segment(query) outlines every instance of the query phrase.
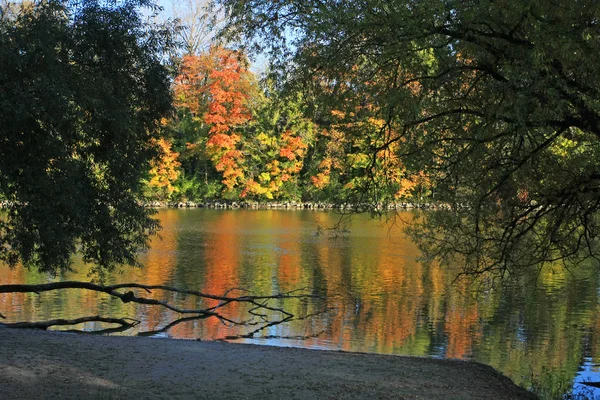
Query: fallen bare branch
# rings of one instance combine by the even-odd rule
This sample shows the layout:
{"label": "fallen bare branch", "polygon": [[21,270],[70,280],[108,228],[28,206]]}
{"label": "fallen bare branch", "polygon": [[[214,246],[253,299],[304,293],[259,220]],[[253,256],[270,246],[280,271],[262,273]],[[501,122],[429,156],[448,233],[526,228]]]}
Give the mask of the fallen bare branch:
{"label": "fallen bare branch", "polygon": [[208,316],[200,315],[195,316],[183,317],[175,320],[166,325],[162,328],[148,331],[140,332],[136,335],[141,336],[153,336],[162,333],[166,332],[173,327],[181,323],[195,320],[204,319]]}
{"label": "fallen bare branch", "polygon": [[11,328],[24,329],[40,329],[45,330],[52,326],[66,326],[75,325],[87,322],[101,322],[121,325],[122,328],[128,329],[133,327],[140,322],[132,319],[104,317],[96,316],[83,317],[75,319],[58,319],[46,321],[30,322],[4,323],[0,324],[0,325]]}
{"label": "fallen bare branch", "polygon": [[[215,295],[163,285],[147,285],[135,283],[125,283],[113,285],[101,285],[89,282],[75,281],[58,282],[30,285],[23,284],[5,285],[0,285],[0,293],[39,293],[56,290],[77,289],[88,290],[102,293],[118,298],[124,303],[133,303],[163,307],[176,313],[190,316],[176,319],[160,329],[138,333],[142,335],[150,335],[166,331],[172,327],[182,322],[213,317],[226,325],[233,326],[253,326],[258,327],[244,336],[250,337],[266,328],[296,319],[304,319],[305,317],[297,318],[291,313],[280,307],[272,306],[268,303],[273,300],[294,299],[302,301],[319,298],[318,296],[300,293],[296,291],[265,296],[256,296],[248,294],[247,290],[240,288],[234,288],[227,290],[223,296]],[[74,325],[82,322],[95,321],[116,323],[122,326],[106,329],[96,332],[109,333],[128,329],[138,324],[126,323],[125,319],[114,319],[101,321],[99,316],[94,317],[86,317],[74,320],[59,320],[36,322],[22,322],[2,325],[10,327],[47,329],[51,325]],[[179,307],[169,302],[141,295],[135,292],[140,290],[150,294],[155,290],[170,292],[197,297],[204,301],[218,301],[217,305],[204,308],[187,309]],[[219,312],[231,303],[243,303],[248,305],[249,319],[235,320]],[[237,296],[230,296],[232,291],[242,291],[245,295]]]}
{"label": "fallen bare branch", "polygon": [[[326,330],[322,330],[316,333],[308,335],[295,335],[291,336],[281,335],[268,335],[259,337],[261,340],[272,339],[296,340],[306,340],[316,338],[326,332]],[[250,338],[245,335],[230,335],[220,340],[230,340],[245,339]]]}

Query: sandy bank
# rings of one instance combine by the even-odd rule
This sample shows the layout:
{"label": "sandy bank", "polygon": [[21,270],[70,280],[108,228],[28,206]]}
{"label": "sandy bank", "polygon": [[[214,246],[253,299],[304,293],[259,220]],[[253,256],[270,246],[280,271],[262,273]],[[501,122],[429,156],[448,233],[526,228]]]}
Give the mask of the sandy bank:
{"label": "sandy bank", "polygon": [[491,368],[480,364],[455,361],[271,347],[235,344],[131,337],[103,337],[0,328],[0,399],[11,399],[269,399],[525,399],[534,397]]}

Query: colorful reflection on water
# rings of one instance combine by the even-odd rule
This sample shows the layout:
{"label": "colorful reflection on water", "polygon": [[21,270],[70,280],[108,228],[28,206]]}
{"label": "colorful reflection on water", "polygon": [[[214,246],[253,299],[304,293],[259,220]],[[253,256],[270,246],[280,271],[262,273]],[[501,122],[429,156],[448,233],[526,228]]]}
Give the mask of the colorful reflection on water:
{"label": "colorful reflection on water", "polygon": [[[600,381],[600,351],[599,282],[596,274],[585,278],[558,268],[548,268],[538,276],[535,284],[528,281],[488,291],[477,291],[463,283],[453,283],[456,273],[438,265],[417,262],[418,252],[415,245],[403,235],[402,224],[410,223],[412,213],[403,214],[394,226],[358,216],[347,223],[348,232],[333,238],[323,228],[334,226],[340,217],[333,213],[306,211],[242,210],[161,210],[158,215],[163,227],[160,238],[155,238],[149,251],[142,256],[144,269],[127,269],[110,277],[110,283],[133,282],[168,285],[222,295],[232,288],[246,288],[257,294],[270,294],[300,289],[323,296],[325,300],[307,303],[281,299],[278,304],[298,315],[310,314],[324,307],[332,308],[330,313],[271,327],[246,342],[378,353],[471,359],[493,366],[522,386],[533,389],[547,398],[556,398],[571,388],[574,381]],[[131,317],[143,322],[128,334],[160,329],[178,316],[159,308],[128,304],[90,292],[73,290],[49,293],[0,295],[0,312],[7,317],[6,321],[45,320],[59,317],[72,318],[96,314]],[[177,324],[165,333],[169,337],[212,340],[246,333],[250,329],[227,326],[213,318]],[[51,281],[51,277],[22,269],[13,270],[0,266],[2,283],[37,283]],[[158,296],[187,308],[205,306],[194,299],[179,295],[168,298],[157,291]],[[229,317],[242,319],[247,310],[241,305],[234,305],[226,311]],[[63,275],[64,280],[87,280],[83,265],[76,265],[80,272]],[[576,390],[587,387],[576,385]]]}

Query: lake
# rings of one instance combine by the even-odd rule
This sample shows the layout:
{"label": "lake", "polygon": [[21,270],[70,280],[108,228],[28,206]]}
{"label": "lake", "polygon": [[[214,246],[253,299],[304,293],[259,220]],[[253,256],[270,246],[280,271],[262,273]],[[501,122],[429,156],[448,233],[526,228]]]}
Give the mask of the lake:
{"label": "lake", "polygon": [[[332,212],[296,210],[222,210],[185,209],[158,211],[162,225],[161,238],[154,238],[149,251],[141,257],[144,269],[126,269],[109,277],[109,283],[128,282],[168,285],[221,295],[236,287],[266,295],[297,290],[321,296],[310,301],[278,300],[272,304],[305,318],[271,326],[258,332],[253,338],[242,338],[254,327],[229,326],[214,318],[182,322],[156,335],[176,338],[223,339],[261,344],[405,355],[456,358],[476,361],[493,366],[518,384],[535,391],[545,398],[557,398],[574,388],[575,392],[599,395],[591,386],[578,384],[583,381],[600,381],[600,324],[599,305],[600,281],[597,274],[584,271],[569,273],[559,266],[545,269],[534,278],[485,290],[454,281],[456,271],[438,264],[418,262],[418,249],[403,233],[403,226],[413,220],[410,212],[402,213],[394,225],[357,215],[343,225],[347,229],[332,235],[327,229],[337,223],[340,216]],[[0,294],[0,312],[8,318],[4,322],[78,317],[95,314],[132,317],[142,322],[137,327],[121,334],[135,335],[141,332],[158,331],[178,316],[161,308],[136,305],[87,291],[68,290],[40,294]],[[51,277],[21,268],[12,270],[0,265],[2,283],[39,283],[53,281]],[[203,306],[195,298],[157,293],[162,298],[189,308]],[[60,276],[65,280],[89,280],[83,266],[75,262],[76,272]],[[247,308],[235,304],[224,311],[230,318],[245,319]],[[88,324],[82,329],[97,329],[100,325]],[[228,294],[244,294],[239,288]]]}

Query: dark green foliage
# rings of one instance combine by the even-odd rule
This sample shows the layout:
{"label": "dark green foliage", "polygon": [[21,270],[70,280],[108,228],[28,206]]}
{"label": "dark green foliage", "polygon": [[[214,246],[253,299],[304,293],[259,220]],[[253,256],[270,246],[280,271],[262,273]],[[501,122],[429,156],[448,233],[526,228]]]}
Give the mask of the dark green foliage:
{"label": "dark green foliage", "polygon": [[[376,117],[385,121],[379,140],[371,143],[371,154],[381,155],[392,146],[410,172],[424,171],[439,201],[448,203],[453,209],[443,215],[427,215],[418,237],[433,256],[459,252],[466,257],[465,272],[477,274],[488,270],[501,274],[544,261],[575,257],[597,257],[600,202],[600,25],[600,3],[593,0],[561,1],[458,1],[438,0],[402,1],[260,1],[220,0],[232,17],[228,34],[245,36],[255,48],[267,47],[282,75],[321,97],[323,107],[352,109],[362,101],[371,105],[355,115],[355,123]],[[379,185],[360,188],[374,203]],[[363,171],[369,179],[374,162]],[[328,115],[323,108],[314,117]]]}
{"label": "dark green foliage", "polygon": [[46,1],[20,8],[15,16],[7,13],[5,8],[0,9],[0,194],[6,201],[7,209],[0,226],[1,259],[11,265],[21,262],[26,266],[54,273],[69,268],[71,254],[79,250],[86,262],[95,264],[94,271],[110,270],[120,263],[134,264],[137,252],[146,245],[146,235],[157,231],[157,224],[136,196],[140,188],[140,182],[157,150],[150,144],[157,131],[158,121],[172,111],[169,76],[162,57],[171,45],[170,28],[146,23],[138,8],[152,4],[136,0],[120,2],[87,1],[83,2]]}

